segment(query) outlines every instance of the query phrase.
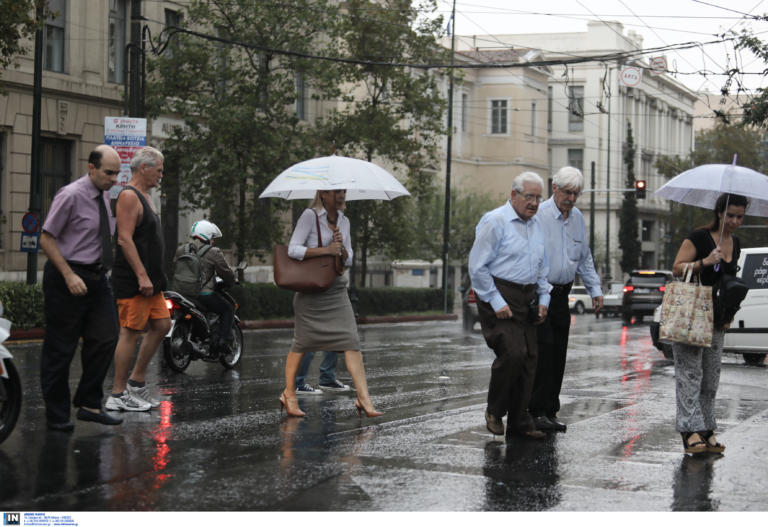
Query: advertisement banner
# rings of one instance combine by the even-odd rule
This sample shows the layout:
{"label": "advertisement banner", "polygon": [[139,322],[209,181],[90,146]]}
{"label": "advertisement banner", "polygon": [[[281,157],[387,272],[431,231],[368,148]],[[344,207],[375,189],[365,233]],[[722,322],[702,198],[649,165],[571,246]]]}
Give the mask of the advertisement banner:
{"label": "advertisement banner", "polygon": [[110,191],[110,198],[115,199],[121,188],[125,186],[131,177],[130,162],[135,152],[146,145],[147,129],[147,123],[145,118],[125,117],[105,117],[104,126],[104,142],[115,149],[121,157],[121,169],[117,183]]}

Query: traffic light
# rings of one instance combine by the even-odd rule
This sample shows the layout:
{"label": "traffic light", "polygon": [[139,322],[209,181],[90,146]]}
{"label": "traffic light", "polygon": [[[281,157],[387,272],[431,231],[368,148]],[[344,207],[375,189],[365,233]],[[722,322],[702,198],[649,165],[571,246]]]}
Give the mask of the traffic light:
{"label": "traffic light", "polygon": [[645,199],[646,195],[646,181],[644,180],[636,180],[635,182],[636,198],[639,199]]}

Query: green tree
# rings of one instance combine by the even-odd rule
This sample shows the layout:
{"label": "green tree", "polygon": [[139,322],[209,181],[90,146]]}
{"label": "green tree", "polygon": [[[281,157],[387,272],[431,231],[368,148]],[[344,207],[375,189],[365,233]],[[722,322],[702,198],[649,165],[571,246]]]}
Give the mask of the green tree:
{"label": "green tree", "polygon": [[[341,20],[338,38],[349,56],[378,64],[345,64],[337,66],[338,80],[346,86],[342,100],[344,107],[321,122],[322,137],[348,155],[359,155],[368,160],[386,160],[397,166],[406,166],[406,185],[415,198],[429,194],[439,141],[444,133],[443,116],[446,106],[440,92],[437,74],[430,71],[419,71],[395,64],[410,63],[434,63],[448,60],[447,51],[435,43],[442,27],[442,17],[429,20],[422,16],[424,12],[436,10],[435,0],[424,0],[420,6],[408,0],[352,0],[345,2],[346,14]],[[391,203],[359,202],[350,205],[348,211],[352,223],[355,260],[361,262],[361,276],[366,276],[367,258],[370,251],[388,251],[396,254],[406,250],[408,240],[403,234],[408,225],[393,220],[409,206],[397,200]],[[355,263],[352,270],[355,283],[357,274]]]}
{"label": "green tree", "polygon": [[316,97],[332,98],[338,95],[337,81],[327,63],[269,50],[288,50],[300,54],[331,55],[335,53],[327,36],[334,34],[338,13],[335,3],[324,0],[295,0],[280,4],[258,0],[193,0],[186,8],[183,31],[165,28],[172,44],[166,52],[148,62],[147,106],[149,115],[169,114],[179,116],[184,122],[162,146],[177,165],[168,167],[163,188],[164,198],[172,211],[178,200],[173,188],[194,208],[209,209],[211,220],[225,227],[223,244],[235,245],[239,259],[259,249],[266,249],[284,236],[280,213],[291,205],[281,200],[259,200],[258,195],[277,174],[297,161],[314,156],[318,148],[310,125],[297,114],[297,101],[302,101],[298,87],[302,85]]}
{"label": "green tree", "polygon": [[23,39],[32,38],[38,26],[38,21],[35,14],[39,4],[44,10],[41,21],[44,21],[49,12],[47,2],[43,0],[1,0],[0,5],[0,73],[13,63],[15,59],[28,53],[32,47],[23,46]]}
{"label": "green tree", "polygon": [[[636,196],[634,191],[624,192],[624,198],[620,211],[619,243],[622,253],[620,264],[622,271],[628,273],[637,268],[640,260],[641,252],[641,243],[638,236],[638,212]],[[626,169],[625,188],[634,189],[635,185],[634,160],[636,151],[633,137],[631,124],[627,122],[627,137],[623,159]]]}
{"label": "green tree", "polygon": [[[655,166],[658,172],[669,179],[693,167],[705,164],[732,164],[734,154],[738,154],[737,164],[765,173],[768,168],[768,163],[764,154],[763,133],[754,127],[735,124],[720,123],[713,128],[700,131],[696,136],[696,149],[686,157],[672,156],[658,156]],[[670,262],[674,259],[674,253],[688,234],[697,227],[707,224],[712,220],[712,211],[704,208],[681,204],[670,201],[670,209],[665,218],[669,235],[668,258]],[[759,229],[749,228],[750,225],[765,225],[765,219],[747,216],[742,227],[738,232],[743,247],[768,246],[768,229]]]}

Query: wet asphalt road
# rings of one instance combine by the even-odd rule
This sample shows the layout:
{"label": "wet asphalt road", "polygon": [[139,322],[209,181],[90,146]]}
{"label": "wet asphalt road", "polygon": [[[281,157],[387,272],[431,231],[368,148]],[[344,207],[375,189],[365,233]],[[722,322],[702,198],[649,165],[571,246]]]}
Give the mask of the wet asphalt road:
{"label": "wet asphalt road", "polygon": [[[575,315],[560,414],[569,431],[538,442],[520,440],[506,443],[485,430],[483,411],[492,356],[479,332],[463,333],[459,321],[360,326],[365,362],[375,406],[387,413],[378,419],[358,418],[352,393],[300,399],[306,419],[280,417],[278,398],[283,382],[284,357],[291,341],[292,330],[247,331],[245,355],[239,368],[229,372],[217,363],[194,362],[183,375],[162,368],[159,353],[150,368],[150,381],[158,387],[163,402],[159,410],[125,415],[125,423],[115,428],[77,421],[73,434],[46,431],[38,379],[39,343],[10,346],[25,386],[25,399],[18,427],[0,449],[0,510],[43,511],[319,510],[324,511],[664,511],[679,510],[768,511],[768,368],[745,366],[740,356],[725,355],[717,409],[721,441],[728,446],[724,457],[684,457],[679,436],[674,430],[674,369],[651,344],[647,324],[623,328],[619,320]],[[316,380],[320,356],[315,358],[309,381]],[[351,383],[340,360],[339,379]],[[77,358],[71,370],[79,377]]]}

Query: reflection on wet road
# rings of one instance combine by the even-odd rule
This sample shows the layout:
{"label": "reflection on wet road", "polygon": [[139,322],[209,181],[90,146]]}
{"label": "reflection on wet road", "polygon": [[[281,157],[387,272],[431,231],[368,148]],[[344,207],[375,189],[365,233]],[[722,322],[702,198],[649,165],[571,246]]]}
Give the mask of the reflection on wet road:
{"label": "reflection on wet road", "polygon": [[[520,440],[505,442],[486,431],[483,414],[492,357],[479,332],[462,333],[460,321],[361,326],[365,363],[374,403],[386,415],[376,419],[359,418],[352,393],[300,398],[304,419],[280,417],[278,397],[283,383],[284,356],[292,338],[290,329],[246,332],[246,351],[240,366],[231,372],[218,365],[194,362],[184,375],[163,369],[157,356],[148,381],[158,384],[163,404],[152,412],[127,414],[123,425],[112,429],[78,421],[73,435],[46,431],[38,380],[40,345],[18,345],[12,350],[25,384],[25,402],[17,429],[0,448],[0,508],[7,510],[469,510],[765,510],[768,506],[768,435],[768,369],[744,366],[740,356],[725,356],[717,410],[722,440],[728,447],[725,457],[685,458],[674,426],[673,365],[652,347],[646,324],[624,328],[618,320],[574,316],[560,414],[569,431],[538,442]],[[352,384],[341,360],[337,376],[345,383]],[[310,372],[309,382],[316,381],[319,358]]]}

